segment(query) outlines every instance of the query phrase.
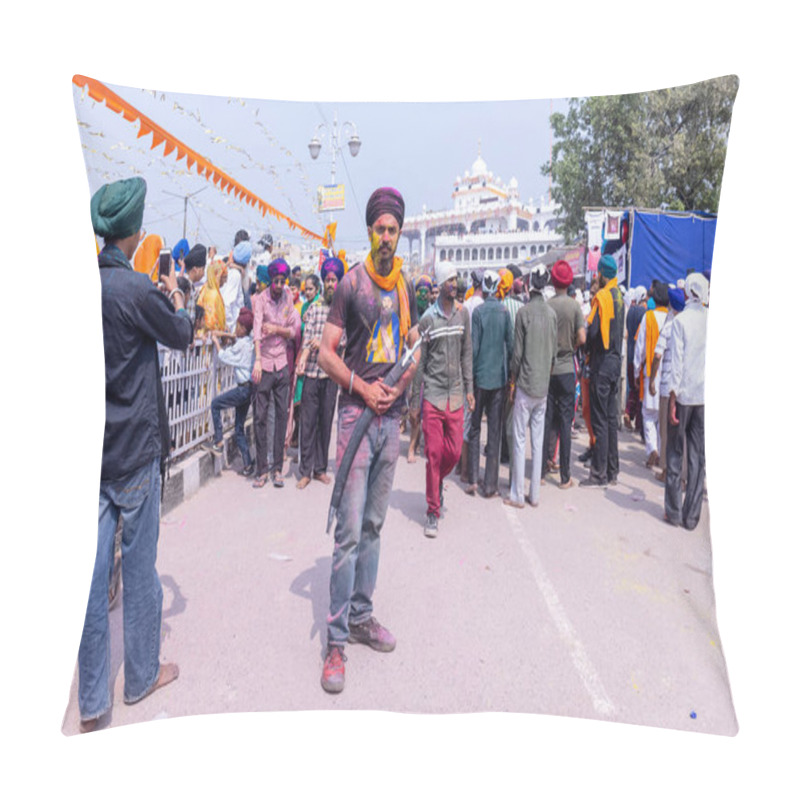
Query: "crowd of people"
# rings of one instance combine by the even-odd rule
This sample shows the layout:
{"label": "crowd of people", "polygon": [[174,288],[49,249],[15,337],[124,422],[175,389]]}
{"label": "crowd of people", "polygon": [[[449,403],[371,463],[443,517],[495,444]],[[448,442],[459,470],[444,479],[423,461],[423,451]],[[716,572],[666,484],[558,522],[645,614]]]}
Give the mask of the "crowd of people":
{"label": "crowd of people", "polygon": [[[125,702],[136,702],[179,676],[176,664],[159,665],[160,582],[155,569],[160,483],[170,444],[160,385],[156,342],[181,351],[195,338],[209,336],[220,362],[233,368],[235,386],[212,400],[213,435],[205,447],[223,457],[222,410],[235,408],[235,440],[243,462],[240,472],[255,488],[284,486],[286,455],[296,445],[298,491],[314,480],[330,484],[328,455],[337,405],[336,470],[351,439],[360,436],[354,458],[337,478],[343,488],[336,515],[326,652],[320,684],[329,693],[343,690],[346,643],[362,643],[384,653],[395,649],[395,637],[373,617],[372,596],[377,579],[381,531],[387,512],[403,429],[409,432],[408,461],[415,461],[421,442],[426,457],[424,535],[437,537],[443,508],[445,477],[457,470],[467,495],[498,496],[500,463],[509,463],[510,490],[503,502],[516,509],[539,505],[544,474],[558,473],[560,489],[573,489],[571,440],[583,422],[590,445],[577,459],[590,468],[579,487],[613,487],[619,475],[618,431],[623,425],[642,437],[645,466],[662,470],[665,522],[693,529],[701,516],[704,476],[704,363],[709,277],[689,271],[684,281],[620,290],[615,258],[603,255],[591,285],[582,292],[567,261],[472,271],[468,287],[452,262],[437,261],[433,274],[410,279],[396,253],[406,209],[401,194],[388,186],[374,191],[366,207],[369,255],[350,269],[343,257],[330,256],[308,275],[273,254],[270,237],[262,238],[258,263],[247,231],[239,231],[227,256],[183,239],[173,250],[169,274],[156,274],[160,240],[140,236],[146,184],[137,178],[103,186],[92,198],[92,225],[105,244],[99,255],[107,382],[107,402],[97,555],[79,658],[79,701],[82,730],[92,730],[111,704],[108,682],[108,578],[113,565],[113,539],[118,520],[123,519],[123,601],[138,610],[125,618]],[[418,341],[416,355],[395,382],[388,375]],[[244,423],[252,407],[255,458],[251,454]],[[626,385],[624,414],[619,399]],[[524,470],[530,442],[530,470]]]}

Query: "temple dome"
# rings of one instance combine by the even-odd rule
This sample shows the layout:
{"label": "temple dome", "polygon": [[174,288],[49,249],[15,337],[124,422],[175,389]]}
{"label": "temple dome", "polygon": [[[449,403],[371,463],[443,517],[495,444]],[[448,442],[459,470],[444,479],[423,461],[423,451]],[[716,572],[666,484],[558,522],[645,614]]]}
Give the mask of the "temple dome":
{"label": "temple dome", "polygon": [[471,170],[472,176],[484,176],[488,174],[488,168],[486,163],[480,155],[479,155],[473,164]]}

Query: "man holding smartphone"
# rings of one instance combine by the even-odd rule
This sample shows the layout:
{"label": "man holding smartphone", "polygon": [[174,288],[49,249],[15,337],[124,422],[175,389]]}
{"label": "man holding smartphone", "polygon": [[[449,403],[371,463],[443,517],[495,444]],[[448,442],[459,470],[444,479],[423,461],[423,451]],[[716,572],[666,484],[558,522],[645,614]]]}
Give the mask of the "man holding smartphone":
{"label": "man holding smartphone", "polygon": [[174,349],[185,349],[192,342],[192,325],[184,307],[185,299],[178,286],[173,266],[161,277],[164,293],[154,286],[148,276],[134,271],[130,262],[138,243],[143,216],[146,182],[138,177],[103,185],[91,198],[91,214],[94,231],[105,240],[99,256],[106,384],[106,415],[100,485],[97,551],[79,653],[79,684],[78,697],[82,732],[93,731],[111,706],[108,604],[108,582],[117,522],[123,520],[122,551],[125,703],[135,703],[179,677],[177,664],[159,664],[162,588],[155,568],[159,525],[161,486],[170,440],[156,345],[158,341]]}

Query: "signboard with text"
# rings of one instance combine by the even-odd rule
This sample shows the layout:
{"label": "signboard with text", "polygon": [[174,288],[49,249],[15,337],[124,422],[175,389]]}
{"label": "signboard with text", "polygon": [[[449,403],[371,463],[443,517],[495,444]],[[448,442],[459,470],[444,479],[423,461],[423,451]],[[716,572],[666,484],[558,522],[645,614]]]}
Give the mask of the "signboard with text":
{"label": "signboard with text", "polygon": [[336,211],[345,209],[345,188],[344,184],[318,186],[317,194],[318,196],[318,212],[324,212]]}

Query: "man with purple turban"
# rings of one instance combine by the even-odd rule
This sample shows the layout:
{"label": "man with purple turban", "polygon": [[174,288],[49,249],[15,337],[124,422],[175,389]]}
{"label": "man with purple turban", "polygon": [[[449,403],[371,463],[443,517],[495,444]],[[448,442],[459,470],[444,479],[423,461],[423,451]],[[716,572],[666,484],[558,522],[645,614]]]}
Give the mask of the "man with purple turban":
{"label": "man with purple turban", "polygon": [[256,447],[256,477],[253,488],[262,488],[269,479],[267,445],[269,398],[275,397],[275,427],[273,438],[272,482],[278,489],[284,485],[282,474],[291,385],[290,346],[300,334],[300,317],[285,289],[289,268],[285,260],[277,258],[268,265],[269,288],[255,295],[252,300],[254,321],[253,330],[255,361],[253,372],[254,394],[254,427]]}
{"label": "man with purple turban", "polygon": [[[372,597],[377,578],[381,532],[388,507],[399,450],[399,421],[406,389],[414,377],[415,363],[394,386],[389,387],[383,382],[406,349],[416,342],[418,317],[413,288],[402,272],[402,260],[395,255],[404,219],[404,200],[397,190],[383,187],[374,192],[367,203],[366,221],[371,250],[364,262],[351,268],[338,285],[323,332],[318,364],[340,387],[337,459],[339,465],[356,422],[367,407],[375,413],[361,441],[349,473],[338,509],[330,585],[330,611],[327,622],[327,650],[320,682],[327,692],[340,692],[344,687],[344,647],[347,642],[360,642],[384,653],[395,649],[395,637],[372,616]],[[337,352],[346,333],[347,340],[343,358]]]}
{"label": "man with purple turban", "polygon": [[300,449],[298,489],[302,490],[309,484],[312,478],[326,484],[330,483],[330,478],[327,474],[330,439],[338,389],[337,385],[319,365],[319,350],[324,329],[338,284],[344,276],[344,264],[339,258],[326,258],[319,271],[323,284],[323,295],[310,305],[306,311],[301,352],[297,367],[297,374],[304,377],[300,406]]}

